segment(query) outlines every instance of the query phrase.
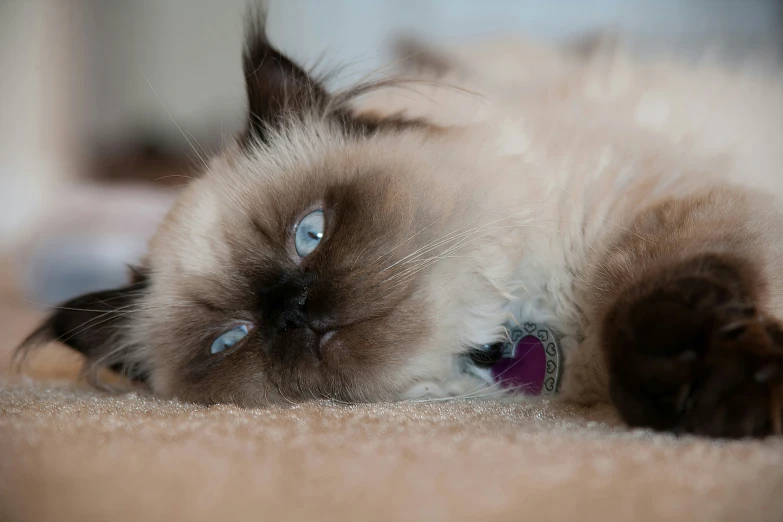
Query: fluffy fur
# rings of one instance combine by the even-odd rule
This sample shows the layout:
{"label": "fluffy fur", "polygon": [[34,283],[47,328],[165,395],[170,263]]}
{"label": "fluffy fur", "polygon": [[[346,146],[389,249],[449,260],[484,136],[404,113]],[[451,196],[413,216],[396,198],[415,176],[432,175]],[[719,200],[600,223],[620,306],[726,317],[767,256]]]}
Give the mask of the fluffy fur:
{"label": "fluffy fur", "polygon": [[[736,290],[737,299],[753,294],[753,305],[771,325],[783,311],[781,218],[776,209],[781,187],[783,100],[779,78],[660,63],[640,64],[612,45],[554,50],[508,41],[447,52],[419,48],[405,73],[417,79],[403,90],[391,82],[334,96],[271,46],[261,30],[251,33],[244,60],[250,111],[247,131],[207,165],[203,176],[186,188],[150,245],[140,288],[118,292],[133,303],[123,310],[96,307],[94,316],[70,314],[68,308],[91,309],[89,295],[58,310],[36,335],[60,338],[100,365],[112,366],[148,383],[155,393],[201,402],[236,402],[246,406],[319,397],[358,401],[499,393],[480,379],[462,373],[456,360],[470,348],[504,338],[503,324],[517,316],[545,322],[560,332],[567,362],[561,398],[585,403],[607,400],[624,369],[640,373],[622,355],[635,346],[614,341],[637,323],[621,324],[617,303],[658,311],[660,303],[644,301],[677,265],[695,263],[686,276],[707,277],[703,255],[732,256],[733,266],[757,291]],[[323,207],[327,222],[326,239],[311,256],[300,260],[291,249],[291,232],[303,213]],[[237,319],[257,324],[249,339],[226,355],[208,356],[210,341]],[[779,345],[766,338],[749,372],[768,370],[760,385],[774,396],[780,371]],[[279,331],[274,319],[303,294],[307,327]],[[657,425],[643,415],[637,421],[632,408],[645,410],[645,396],[628,411],[613,397],[628,421],[670,429],[677,425]],[[763,417],[746,434],[767,433],[777,414],[767,399]],[[693,389],[691,374],[672,385],[674,396]],[[89,333],[80,342],[73,331]],[[720,436],[726,429],[702,430]],[[665,407],[682,408],[667,398]]]}

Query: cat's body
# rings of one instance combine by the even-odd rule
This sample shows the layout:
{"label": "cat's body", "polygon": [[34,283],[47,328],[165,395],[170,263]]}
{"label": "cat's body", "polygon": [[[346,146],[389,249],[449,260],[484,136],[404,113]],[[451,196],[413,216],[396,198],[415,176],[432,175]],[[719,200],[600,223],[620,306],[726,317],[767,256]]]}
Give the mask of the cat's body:
{"label": "cat's body", "polygon": [[[522,260],[513,275],[498,286],[513,289],[504,317],[522,317],[553,325],[563,336],[567,365],[561,397],[569,401],[590,402],[607,399],[608,385],[600,329],[604,305],[610,305],[617,288],[606,289],[606,272],[617,278],[643,271],[640,259],[607,260],[632,225],[660,205],[688,206],[696,200],[715,210],[715,216],[693,215],[688,227],[680,223],[669,247],[647,227],[643,242],[678,250],[676,258],[686,259],[705,252],[753,252],[752,257],[763,257],[768,270],[770,314],[780,316],[783,311],[782,275],[783,235],[777,210],[783,190],[783,146],[783,79],[779,70],[759,65],[731,69],[716,63],[689,64],[674,60],[640,60],[617,43],[591,46],[585,55],[570,48],[542,47],[520,39],[502,39],[441,54],[436,50],[413,46],[407,49],[413,63],[405,64],[417,77],[436,80],[435,85],[416,87],[421,97],[398,91],[384,92],[363,103],[376,111],[392,114],[400,110],[445,126],[464,125],[474,130],[470,138],[498,151],[497,165],[486,159],[488,181],[513,194],[528,212],[517,217],[516,226],[525,227],[516,254]],[[731,246],[704,247],[717,226],[719,233],[737,238]],[[487,208],[500,204],[487,197]],[[460,86],[477,97],[450,87]],[[428,382],[427,390],[438,389]]]}
{"label": "cat's body", "polygon": [[[703,92],[686,93],[684,76],[673,73],[658,82],[660,70],[614,63],[615,54],[581,57],[508,47],[476,49],[437,60],[439,83],[459,85],[479,94],[437,85],[413,84],[423,95],[391,89],[372,89],[364,99],[332,97],[268,44],[261,31],[251,35],[245,60],[251,114],[247,133],[210,163],[205,175],[188,187],[152,242],[148,258],[131,287],[76,299],[65,306],[94,312],[57,311],[37,334],[65,340],[99,365],[109,365],[149,384],[155,393],[208,403],[230,401],[248,406],[326,396],[351,401],[476,394],[484,384],[460,371],[455,360],[471,348],[501,340],[504,324],[516,317],[545,322],[560,334],[566,362],[561,398],[584,403],[611,398],[630,423],[719,435],[761,435],[779,427],[783,355],[777,318],[783,316],[783,229],[777,201],[781,152],[776,148],[783,97],[772,82],[721,84],[701,109],[695,106]],[[313,215],[324,222],[312,251],[302,254],[298,229]],[[728,121],[764,106],[741,140]],[[243,324],[242,341],[210,354],[215,339]],[[682,108],[710,111],[716,105],[727,110],[711,121],[684,114]]]}

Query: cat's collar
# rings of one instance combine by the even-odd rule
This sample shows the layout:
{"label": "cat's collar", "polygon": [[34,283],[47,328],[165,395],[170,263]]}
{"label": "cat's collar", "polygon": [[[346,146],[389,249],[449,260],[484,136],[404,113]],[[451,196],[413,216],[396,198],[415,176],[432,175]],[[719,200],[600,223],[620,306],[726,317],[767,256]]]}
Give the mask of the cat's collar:
{"label": "cat's collar", "polygon": [[481,373],[504,388],[528,395],[554,396],[559,388],[564,362],[562,350],[556,333],[547,325],[531,322],[521,322],[518,324],[506,325],[508,332],[507,341],[481,346],[470,351],[467,356],[468,362],[468,371]]}

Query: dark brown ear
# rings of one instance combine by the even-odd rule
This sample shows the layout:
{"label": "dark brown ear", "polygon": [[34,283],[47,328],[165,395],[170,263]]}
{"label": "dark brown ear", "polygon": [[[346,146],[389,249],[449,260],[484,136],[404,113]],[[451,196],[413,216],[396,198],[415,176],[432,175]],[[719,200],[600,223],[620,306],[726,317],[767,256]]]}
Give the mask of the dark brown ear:
{"label": "dark brown ear", "polygon": [[96,370],[100,367],[107,367],[133,380],[145,382],[148,376],[147,370],[137,356],[135,348],[122,334],[137,308],[147,288],[147,278],[140,272],[134,270],[134,279],[132,284],[120,288],[86,294],[72,299],[55,308],[51,314],[17,349],[16,354],[20,361],[26,356],[29,351],[50,341],[61,342],[83,354],[87,360],[85,368]]}
{"label": "dark brown ear", "polygon": [[330,97],[324,88],[304,70],[273,47],[267,37],[265,29],[265,13],[254,14],[248,27],[243,58],[243,66],[249,114],[247,127],[242,142],[259,140],[265,143],[269,130],[279,126],[286,118],[303,111],[324,109]]}
{"label": "dark brown ear", "polygon": [[265,31],[266,16],[263,12],[253,14],[247,30],[243,62],[248,110],[248,124],[239,142],[245,147],[254,142],[268,142],[269,133],[290,119],[307,112],[315,113],[328,118],[347,134],[354,136],[366,136],[381,131],[398,131],[413,127],[420,128],[428,126],[420,120],[411,120],[400,114],[384,117],[371,114],[355,114],[348,106],[347,101],[375,88],[400,83],[395,81],[381,81],[376,84],[370,83],[345,92],[338,100],[333,99],[321,83],[271,45]]}

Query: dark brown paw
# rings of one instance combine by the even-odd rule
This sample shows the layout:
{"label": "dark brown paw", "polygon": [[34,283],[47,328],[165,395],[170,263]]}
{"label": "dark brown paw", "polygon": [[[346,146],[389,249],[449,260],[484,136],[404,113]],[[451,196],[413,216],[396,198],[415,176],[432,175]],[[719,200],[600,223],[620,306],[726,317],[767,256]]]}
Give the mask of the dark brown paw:
{"label": "dark brown paw", "polygon": [[631,425],[718,437],[758,437],[781,432],[781,413],[783,394],[783,332],[778,321],[764,316],[741,290],[735,278],[711,277],[709,273],[684,274],[631,291],[616,302],[604,325],[604,341],[608,350],[611,397],[624,419]]}

